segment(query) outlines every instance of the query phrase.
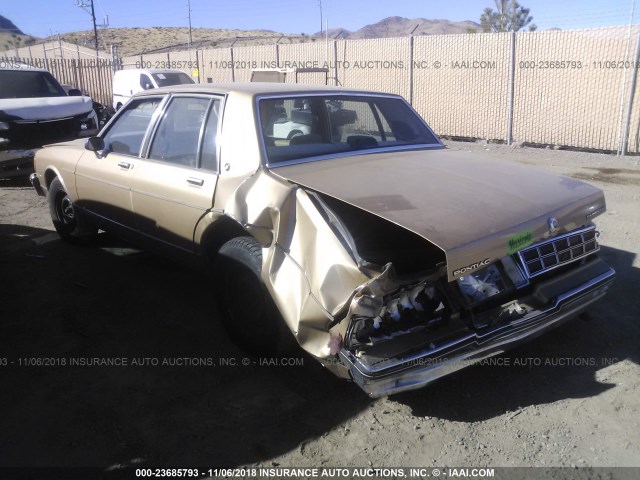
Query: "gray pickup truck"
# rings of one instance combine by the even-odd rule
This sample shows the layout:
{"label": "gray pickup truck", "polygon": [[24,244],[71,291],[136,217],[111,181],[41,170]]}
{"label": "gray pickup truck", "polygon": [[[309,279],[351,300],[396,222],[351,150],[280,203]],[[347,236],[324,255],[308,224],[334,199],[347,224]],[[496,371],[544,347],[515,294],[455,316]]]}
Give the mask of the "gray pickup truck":
{"label": "gray pickup truck", "polygon": [[35,150],[47,144],[93,135],[97,133],[98,123],[91,98],[82,95],[80,90],[71,89],[68,95],[56,79],[47,70],[32,68],[21,63],[3,62],[0,71],[0,179],[27,175],[33,171],[33,159]]}

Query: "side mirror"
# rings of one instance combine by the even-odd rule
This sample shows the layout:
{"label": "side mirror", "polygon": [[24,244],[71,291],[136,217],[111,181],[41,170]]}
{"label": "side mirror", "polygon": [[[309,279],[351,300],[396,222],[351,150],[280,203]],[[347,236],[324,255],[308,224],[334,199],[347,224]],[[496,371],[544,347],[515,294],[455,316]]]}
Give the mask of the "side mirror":
{"label": "side mirror", "polygon": [[68,91],[68,96],[82,96],[82,92],[78,89],[73,88]]}
{"label": "side mirror", "polygon": [[89,138],[88,139],[85,145],[85,149],[87,150],[96,152],[97,151],[101,151],[105,149],[105,144],[103,138],[94,136]]}
{"label": "side mirror", "polygon": [[145,90],[153,89],[154,88],[152,84],[148,83],[145,83],[143,89],[144,87],[144,91]]}

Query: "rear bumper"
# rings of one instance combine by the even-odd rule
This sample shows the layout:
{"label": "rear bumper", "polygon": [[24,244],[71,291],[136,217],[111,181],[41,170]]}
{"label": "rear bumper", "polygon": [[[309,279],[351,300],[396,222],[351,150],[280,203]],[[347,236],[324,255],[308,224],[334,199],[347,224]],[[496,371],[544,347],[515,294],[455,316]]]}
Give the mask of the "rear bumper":
{"label": "rear bumper", "polygon": [[340,352],[340,360],[348,369],[354,381],[370,396],[377,397],[419,388],[434,380],[471,365],[483,359],[500,354],[545,332],[576,316],[591,304],[604,296],[609,286],[615,278],[615,271],[599,260],[592,268],[597,267],[597,275],[577,286],[557,296],[551,306],[543,311],[536,311],[518,320],[497,327],[487,332],[470,334],[451,343],[401,359],[392,359],[382,364],[373,367],[365,364],[345,349]]}
{"label": "rear bumper", "polygon": [[35,150],[29,149],[23,149],[19,150],[0,150],[0,178],[9,178],[28,175],[34,171],[33,161],[35,153]]}

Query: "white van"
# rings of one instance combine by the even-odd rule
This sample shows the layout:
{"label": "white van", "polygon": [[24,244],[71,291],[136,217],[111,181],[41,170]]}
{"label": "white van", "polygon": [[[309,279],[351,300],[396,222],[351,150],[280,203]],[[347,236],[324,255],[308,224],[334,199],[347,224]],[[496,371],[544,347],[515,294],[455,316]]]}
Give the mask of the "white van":
{"label": "white van", "polygon": [[189,84],[195,83],[192,78],[182,71],[178,70],[160,69],[128,69],[116,71],[113,78],[113,106],[116,111],[135,93],[145,90],[172,85]]}

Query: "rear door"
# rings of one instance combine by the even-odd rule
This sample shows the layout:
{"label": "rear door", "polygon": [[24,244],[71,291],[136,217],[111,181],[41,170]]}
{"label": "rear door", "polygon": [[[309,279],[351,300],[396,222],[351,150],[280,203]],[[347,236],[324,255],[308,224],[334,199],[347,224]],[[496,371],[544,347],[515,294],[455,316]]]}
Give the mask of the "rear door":
{"label": "rear door", "polygon": [[131,194],[132,176],[147,137],[164,98],[162,95],[137,99],[131,102],[103,135],[105,149],[101,152],[85,151],[76,167],[76,186],[80,205],[86,209],[109,220],[130,228],[135,228],[135,221],[132,209]]}
{"label": "rear door", "polygon": [[153,135],[145,159],[139,161],[134,173],[132,188],[132,203],[139,227],[142,232],[161,241],[192,252],[194,231],[198,222],[212,207],[219,169],[219,155],[218,140],[223,100],[221,96],[186,94],[172,96]]}

